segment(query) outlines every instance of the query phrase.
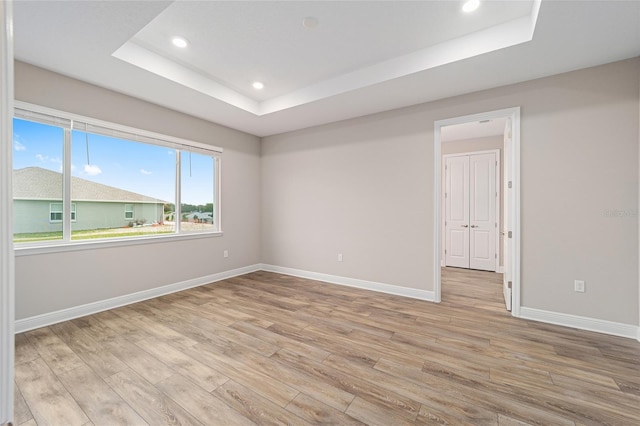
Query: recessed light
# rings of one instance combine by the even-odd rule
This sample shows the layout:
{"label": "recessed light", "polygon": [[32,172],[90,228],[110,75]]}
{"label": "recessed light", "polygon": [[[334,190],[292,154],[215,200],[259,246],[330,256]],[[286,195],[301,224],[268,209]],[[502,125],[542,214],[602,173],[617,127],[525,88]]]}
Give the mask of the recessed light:
{"label": "recessed light", "polygon": [[257,81],[252,83],[252,87],[257,90],[262,90],[264,88],[264,84],[261,82]]}
{"label": "recessed light", "polygon": [[181,37],[173,37],[172,40],[173,45],[180,48],[184,48],[188,46],[189,43],[188,42],[185,38]]}
{"label": "recessed light", "polygon": [[313,17],[305,17],[302,22],[303,26],[308,29],[314,29],[318,26],[319,22],[317,18]]}
{"label": "recessed light", "polygon": [[478,8],[480,4],[480,0],[469,0],[464,3],[464,4],[462,8],[463,11],[467,13],[474,11]]}

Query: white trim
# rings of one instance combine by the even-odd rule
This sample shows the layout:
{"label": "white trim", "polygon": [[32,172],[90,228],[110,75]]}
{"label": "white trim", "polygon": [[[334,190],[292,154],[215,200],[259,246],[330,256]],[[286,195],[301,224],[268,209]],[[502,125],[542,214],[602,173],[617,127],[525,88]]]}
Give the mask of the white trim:
{"label": "white trim", "polygon": [[502,265],[500,265],[496,267],[496,273],[504,273],[504,266]]}
{"label": "white trim", "polygon": [[433,198],[434,208],[434,229],[433,227],[435,245],[434,252],[433,288],[434,298],[434,302],[441,303],[441,268],[437,266],[441,263],[446,264],[445,258],[440,259],[442,251],[441,246],[442,209],[441,200],[442,196],[441,167],[442,160],[441,149],[441,126],[436,123],[434,125],[434,192]]}
{"label": "white trim", "polygon": [[33,243],[21,243],[15,247],[15,257],[23,256],[65,252],[92,249],[101,249],[126,246],[131,246],[143,244],[163,243],[203,238],[223,236],[223,232],[215,231],[208,232],[154,235],[117,238],[107,238],[95,240],[76,240],[68,242],[63,242],[63,240],[49,241],[45,241]]}
{"label": "white trim", "polygon": [[424,290],[411,288],[364,280],[326,274],[266,264],[262,264],[261,269],[265,271],[284,274],[319,281],[378,292],[418,299],[428,301],[434,301],[434,291]]}
{"label": "white trim", "polygon": [[512,149],[511,158],[505,158],[503,163],[512,162],[514,170],[512,180],[513,198],[512,196],[513,210],[512,230],[513,240],[511,258],[513,262],[512,291],[512,316],[516,317],[520,316],[520,211],[520,107],[513,107],[504,109],[468,115],[434,122],[434,214],[434,258],[432,263],[434,270],[434,301],[441,302],[441,272],[439,266],[441,262],[441,216],[442,204],[441,147],[441,127],[496,118],[510,117],[512,125]]}
{"label": "white trim", "polygon": [[0,424],[8,423],[13,420],[14,380],[14,322],[15,296],[12,213],[13,209],[12,192],[13,111],[14,89],[14,83],[13,26],[12,1],[1,1],[0,6]]}
{"label": "white trim", "polygon": [[238,276],[258,271],[261,269],[259,264],[248,266],[209,275],[159,287],[100,301],[90,303],[36,316],[18,320],[15,323],[15,333],[20,333],[76,318],[85,316],[154,298],[164,295],[212,283]]}
{"label": "white trim", "polygon": [[640,327],[633,325],[614,322],[592,318],[542,310],[533,308],[520,307],[520,317],[524,319],[531,320],[579,329],[639,340],[640,334]]}

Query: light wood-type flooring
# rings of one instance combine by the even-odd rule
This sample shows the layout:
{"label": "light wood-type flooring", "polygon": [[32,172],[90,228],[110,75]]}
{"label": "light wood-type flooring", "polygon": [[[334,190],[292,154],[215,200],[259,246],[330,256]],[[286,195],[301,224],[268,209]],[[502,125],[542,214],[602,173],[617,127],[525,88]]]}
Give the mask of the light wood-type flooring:
{"label": "light wood-type flooring", "polygon": [[501,298],[501,274],[444,268],[443,273],[443,303],[437,304],[265,272],[258,272],[16,335],[16,425],[181,425],[314,424],[348,425],[365,424],[389,426],[410,424],[495,425],[640,425],[640,345],[637,341],[517,319],[505,311]]}

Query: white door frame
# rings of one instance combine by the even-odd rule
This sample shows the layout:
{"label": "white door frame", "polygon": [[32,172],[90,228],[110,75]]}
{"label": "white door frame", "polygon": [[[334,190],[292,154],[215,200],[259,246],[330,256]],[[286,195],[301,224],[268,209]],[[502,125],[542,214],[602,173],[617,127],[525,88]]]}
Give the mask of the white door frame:
{"label": "white door frame", "polygon": [[13,420],[14,382],[14,268],[12,216],[12,159],[13,139],[12,130],[14,91],[13,68],[13,34],[12,1],[0,1],[0,183],[0,315],[0,424],[8,423]]}
{"label": "white door frame", "polygon": [[[500,232],[502,229],[502,224],[500,220],[501,206],[500,202],[502,187],[502,175],[500,171],[501,167],[500,153],[501,149],[491,149],[487,150],[483,150],[473,151],[442,155],[442,163],[446,165],[446,159],[448,158],[460,156],[469,156],[477,154],[494,154],[496,159],[495,182],[496,199],[495,200],[495,220],[496,224],[495,233],[495,251],[496,255],[500,255]],[[444,251],[445,247],[441,247],[441,265],[446,266],[445,254]],[[495,272],[499,272],[500,266],[498,257],[496,257]],[[442,209],[445,213],[445,218],[441,218],[441,220],[446,220],[446,202]],[[440,228],[446,230],[442,224]],[[443,239],[446,241],[446,234]],[[446,180],[446,170],[444,174]]]}
{"label": "white door frame", "polygon": [[520,287],[520,190],[520,107],[513,107],[504,109],[435,121],[434,126],[434,216],[434,256],[433,260],[434,276],[434,302],[441,302],[441,255],[442,197],[441,144],[441,128],[447,126],[507,117],[511,118],[512,132],[512,151],[509,158],[504,158],[505,169],[510,162],[513,167],[511,210],[512,238],[513,242],[510,255],[512,269],[512,316],[520,317],[521,296]]}

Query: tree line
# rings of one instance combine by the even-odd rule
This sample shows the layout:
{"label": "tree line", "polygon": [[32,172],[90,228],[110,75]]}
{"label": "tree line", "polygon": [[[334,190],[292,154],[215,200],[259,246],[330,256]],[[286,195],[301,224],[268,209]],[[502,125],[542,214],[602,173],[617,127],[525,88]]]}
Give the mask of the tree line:
{"label": "tree line", "polygon": [[[181,213],[204,212],[209,212],[213,213],[213,203],[209,203],[202,205],[196,205],[183,203],[181,206]],[[164,206],[164,213],[171,213],[175,212],[175,203],[165,203]]]}

